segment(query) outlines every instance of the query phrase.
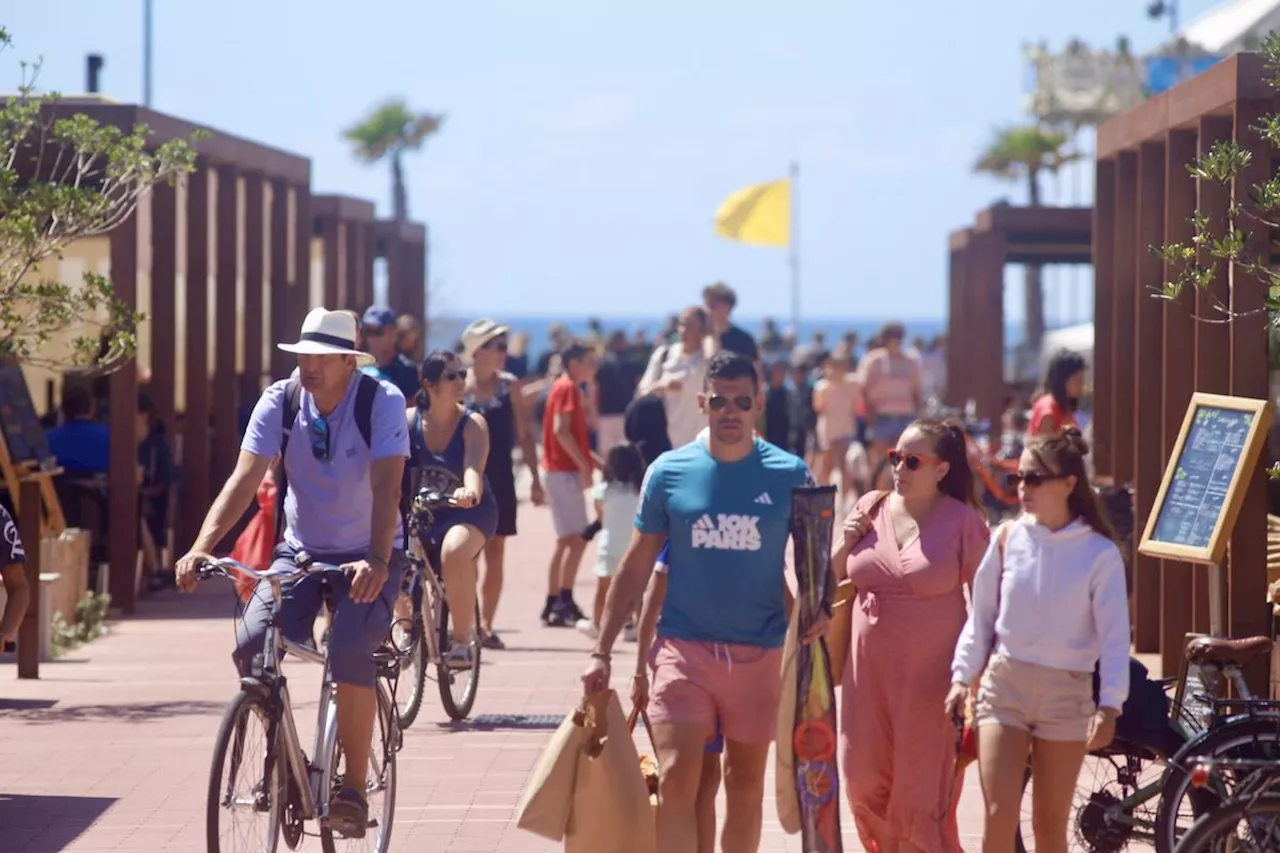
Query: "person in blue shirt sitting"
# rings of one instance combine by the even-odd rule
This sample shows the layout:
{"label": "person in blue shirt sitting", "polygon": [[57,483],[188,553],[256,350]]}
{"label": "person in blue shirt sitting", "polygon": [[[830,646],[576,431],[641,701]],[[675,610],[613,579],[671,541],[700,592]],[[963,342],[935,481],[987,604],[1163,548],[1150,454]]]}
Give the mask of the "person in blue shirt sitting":
{"label": "person in blue shirt sitting", "polygon": [[106,425],[95,420],[96,414],[96,404],[88,389],[77,385],[64,386],[62,405],[62,424],[47,431],[46,435],[50,451],[68,475],[90,476],[107,472],[109,463],[109,431]]}

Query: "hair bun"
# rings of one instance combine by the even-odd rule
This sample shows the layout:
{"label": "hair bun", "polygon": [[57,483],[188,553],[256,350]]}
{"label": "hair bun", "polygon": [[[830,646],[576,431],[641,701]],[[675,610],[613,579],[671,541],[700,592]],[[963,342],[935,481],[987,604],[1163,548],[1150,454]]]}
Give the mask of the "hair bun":
{"label": "hair bun", "polygon": [[1076,425],[1068,425],[1063,428],[1061,432],[1062,437],[1070,447],[1082,456],[1089,454],[1089,444],[1085,439],[1081,430]]}

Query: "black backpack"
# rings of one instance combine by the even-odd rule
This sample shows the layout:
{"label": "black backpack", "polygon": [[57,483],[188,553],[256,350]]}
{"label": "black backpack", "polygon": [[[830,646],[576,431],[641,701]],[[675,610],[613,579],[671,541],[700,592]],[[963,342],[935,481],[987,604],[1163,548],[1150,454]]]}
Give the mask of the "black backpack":
{"label": "black backpack", "polygon": [[[280,450],[281,463],[277,477],[276,541],[282,540],[285,526],[284,505],[288,484],[286,460],[286,452],[292,429],[297,419],[300,409],[302,388],[298,378],[290,378],[285,387],[284,404],[282,420],[282,436]],[[372,417],[373,404],[380,382],[374,377],[362,372],[356,392],[354,416],[357,427],[367,447],[371,447]]]}

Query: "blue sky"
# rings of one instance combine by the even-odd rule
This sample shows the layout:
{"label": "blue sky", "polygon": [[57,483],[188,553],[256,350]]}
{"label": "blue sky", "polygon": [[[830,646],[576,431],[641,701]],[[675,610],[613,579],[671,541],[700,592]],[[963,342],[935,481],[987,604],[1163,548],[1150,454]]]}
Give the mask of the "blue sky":
{"label": "blue sky", "polygon": [[[1021,190],[969,173],[994,126],[1022,120],[1023,42],[1045,39],[1057,47],[1073,36],[1104,46],[1126,33],[1140,52],[1162,40],[1167,24],[1147,20],[1145,0],[926,2],[657,0],[635,7],[584,0],[437,3],[381,0],[221,0],[217,3],[156,0],[154,108],[312,157],[314,190],[368,197],[389,208],[389,176],[354,161],[340,131],[385,96],[403,95],[414,107],[448,113],[443,132],[407,163],[411,215],[430,224],[432,309],[449,313],[657,316],[692,300],[708,280],[723,279],[736,286],[744,316],[786,315],[788,281],[785,254],[715,238],[710,220],[721,199],[738,186],[783,176],[792,157],[800,160],[804,315],[941,317],[945,311],[946,235],[996,199],[1024,200]],[[119,101],[141,101],[141,0],[69,0],[54,13],[45,3],[13,3],[0,17],[16,41],[0,67],[16,84],[19,58],[43,57],[42,86],[70,93],[83,90],[85,54],[105,54],[104,92]],[[1049,296],[1050,315],[1080,315],[1090,279],[1078,272]],[[1063,181],[1061,200],[1088,189],[1084,171]],[[1212,6],[1210,0],[1182,0],[1184,21]],[[1009,312],[1018,317],[1017,291],[1010,287]]]}

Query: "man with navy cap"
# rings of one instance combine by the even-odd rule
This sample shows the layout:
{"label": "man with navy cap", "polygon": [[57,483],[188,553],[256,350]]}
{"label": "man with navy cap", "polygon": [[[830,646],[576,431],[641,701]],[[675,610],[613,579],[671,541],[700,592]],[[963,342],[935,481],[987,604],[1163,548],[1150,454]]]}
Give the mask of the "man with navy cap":
{"label": "man with navy cap", "polygon": [[420,387],[417,366],[410,360],[399,352],[398,343],[397,315],[389,308],[384,306],[372,306],[365,311],[361,321],[365,351],[374,357],[376,365],[361,369],[376,378],[390,382],[402,392],[406,400],[411,404]]}

